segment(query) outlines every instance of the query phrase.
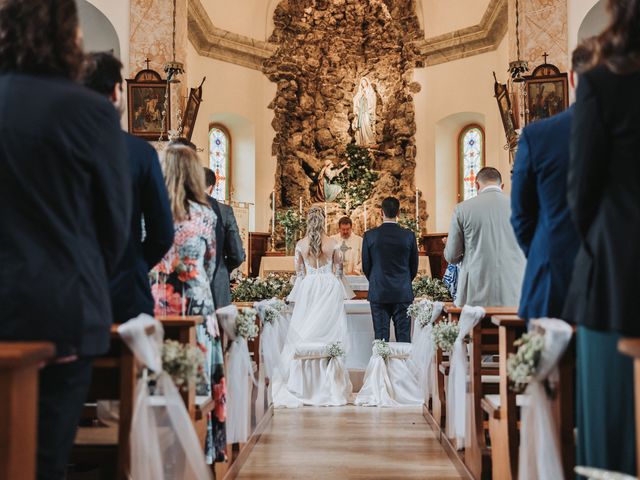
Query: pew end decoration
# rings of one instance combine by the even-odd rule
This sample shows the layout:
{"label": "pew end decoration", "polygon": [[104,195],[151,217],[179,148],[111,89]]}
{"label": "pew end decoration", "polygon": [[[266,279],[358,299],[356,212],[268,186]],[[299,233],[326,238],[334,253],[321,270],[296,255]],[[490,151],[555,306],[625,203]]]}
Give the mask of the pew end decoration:
{"label": "pew end decoration", "polygon": [[423,396],[418,384],[418,379],[409,362],[412,347],[411,343],[393,342],[387,342],[383,340],[374,340],[372,348],[372,355],[365,372],[363,385],[355,400],[355,405],[386,407],[411,406],[423,405]]}
{"label": "pew end decoration", "polygon": [[413,280],[412,285],[413,293],[416,298],[425,298],[432,301],[447,302],[451,302],[452,300],[450,293],[446,285],[441,280],[427,276],[418,276]]}
{"label": "pew end decoration", "polygon": [[[143,314],[117,327],[118,333],[137,359],[144,367],[143,374],[138,382],[130,435],[131,453],[130,478],[164,478],[171,477],[183,478],[212,479],[211,471],[206,464],[201,446],[190,417],[172,377],[163,370],[162,343],[164,333],[162,323],[147,315]],[[154,373],[156,385],[152,396],[149,387],[149,371]]]}
{"label": "pew end decoration", "polygon": [[[202,383],[206,383],[204,368],[205,370],[205,359],[203,351],[200,347],[182,343],[172,340],[165,340],[162,346],[162,367],[164,371],[170,375],[176,386],[181,390],[186,390],[190,382]],[[155,378],[155,374],[151,374],[149,378]]]}
{"label": "pew end decoration", "polygon": [[234,305],[230,305],[216,310],[217,318],[229,341],[227,353],[227,434],[227,443],[245,443],[249,437],[251,428],[249,414],[250,410],[251,394],[250,383],[257,384],[253,371],[253,366],[248,346],[248,341],[257,337],[259,329],[256,323],[257,313],[253,308],[239,308]]}
{"label": "pew end decoration", "polygon": [[260,319],[262,327],[262,331],[260,337],[260,353],[265,372],[266,378],[272,379],[277,370],[280,372],[281,376],[285,376],[282,370],[281,354],[285,344],[289,327],[290,317],[289,307],[284,301],[277,298],[272,299],[259,301],[254,303],[254,307]]}
{"label": "pew end decoration", "polygon": [[457,323],[449,320],[444,320],[433,325],[431,337],[434,347],[446,353],[450,353],[453,349],[454,344],[459,334],[459,327]]}
{"label": "pew end decoration", "polygon": [[[536,352],[539,348],[539,356],[525,391],[526,400],[523,404],[521,415],[521,424],[518,472],[521,480],[530,480],[541,478],[566,478],[566,469],[563,463],[563,451],[561,447],[560,426],[554,412],[560,377],[558,366],[573,336],[573,327],[560,319],[546,319],[532,320],[533,334],[523,345],[531,344],[526,350],[530,357],[536,356]],[[534,335],[540,335],[541,339],[537,339]],[[563,417],[560,421],[569,421]]]}
{"label": "pew end decoration", "polygon": [[[482,319],[486,313],[485,309],[481,307],[476,307],[465,305],[462,310],[457,326],[457,335],[450,350],[451,354],[450,359],[449,378],[446,391],[446,416],[447,436],[455,440],[455,447],[459,450],[464,448],[466,434],[467,414],[467,377],[469,370],[468,352],[466,346],[465,339],[473,329]],[[436,343],[440,346],[448,344],[455,329],[449,326],[439,336],[434,333]],[[441,322],[434,327],[434,331],[442,325],[449,322]]]}
{"label": "pew end decoration", "polygon": [[415,302],[408,308],[408,314],[414,321],[411,352],[409,358],[409,365],[417,379],[422,398],[427,404],[430,397],[434,391],[435,371],[435,355],[436,351],[432,339],[432,333],[434,322],[441,316],[444,305],[442,302],[435,302],[426,299]]}

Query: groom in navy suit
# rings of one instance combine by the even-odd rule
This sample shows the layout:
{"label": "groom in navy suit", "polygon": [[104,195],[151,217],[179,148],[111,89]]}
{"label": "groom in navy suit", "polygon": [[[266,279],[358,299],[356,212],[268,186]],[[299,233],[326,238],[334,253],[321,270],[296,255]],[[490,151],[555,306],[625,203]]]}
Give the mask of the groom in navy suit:
{"label": "groom in navy suit", "polygon": [[418,254],[415,236],[412,232],[399,226],[397,220],[400,205],[397,198],[387,196],[382,203],[383,225],[364,233],[362,251],[362,263],[363,271],[369,282],[368,299],[370,303],[376,339],[390,340],[390,319],[393,318],[396,342],[411,342],[410,321],[406,311],[414,299],[412,288],[412,281],[418,272]]}

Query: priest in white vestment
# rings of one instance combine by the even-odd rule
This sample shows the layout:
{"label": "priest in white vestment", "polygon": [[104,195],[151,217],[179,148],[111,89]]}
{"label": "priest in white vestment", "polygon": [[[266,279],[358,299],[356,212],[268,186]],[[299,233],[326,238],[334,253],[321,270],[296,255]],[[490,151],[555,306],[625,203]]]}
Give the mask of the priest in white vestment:
{"label": "priest in white vestment", "polygon": [[339,220],[339,232],[331,237],[338,242],[339,247],[343,253],[344,271],[345,275],[362,275],[362,238],[354,233],[352,229],[352,222],[350,218],[345,216]]}

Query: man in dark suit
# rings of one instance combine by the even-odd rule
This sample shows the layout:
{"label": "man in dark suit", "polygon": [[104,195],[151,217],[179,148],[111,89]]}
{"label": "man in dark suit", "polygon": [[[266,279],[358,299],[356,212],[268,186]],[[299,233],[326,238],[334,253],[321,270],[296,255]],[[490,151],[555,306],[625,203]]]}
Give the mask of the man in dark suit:
{"label": "man in dark suit", "polygon": [[[174,226],[167,192],[156,151],[145,141],[123,131],[127,152],[127,158],[132,176],[133,205],[129,241],[123,256],[110,280],[111,299],[114,322],[122,323],[143,313],[153,315],[154,305],[148,274],[150,270],[161,260],[172,244],[174,236]],[[121,74],[122,63],[109,53],[93,53],[88,56],[83,78],[85,86],[107,97],[122,115],[124,111],[123,79]],[[142,227],[144,221],[144,233]]]}
{"label": "man in dark suit", "polygon": [[410,321],[406,311],[414,299],[412,288],[412,281],[418,272],[418,253],[415,235],[410,231],[399,226],[397,220],[400,205],[398,199],[391,197],[383,199],[382,205],[383,225],[364,233],[362,252],[362,263],[363,271],[369,282],[368,299],[370,303],[376,339],[390,340],[390,319],[393,318],[396,342],[411,342]]}
{"label": "man in dark suit", "polygon": [[[567,174],[569,162],[569,148],[573,107],[555,116],[535,122],[525,127],[520,138],[512,179],[512,214],[511,221],[517,240],[527,259],[519,310],[519,317],[527,319],[546,317],[560,318],[570,283],[575,258],[580,245],[578,233],[572,221],[567,200]],[[582,73],[591,60],[591,50],[581,45],[572,54],[572,70],[569,83],[575,88],[577,74]]]}
{"label": "man in dark suit", "polygon": [[207,190],[208,200],[217,217],[216,228],[216,267],[211,286],[216,309],[231,304],[230,273],[241,265],[245,259],[245,254],[236,219],[232,207],[219,202],[211,196],[217,180],[214,172],[210,169],[205,167],[205,182]]}
{"label": "man in dark suit", "polygon": [[83,60],[75,1],[6,0],[0,3],[0,36],[3,40],[0,55],[0,130],[0,266],[0,340],[49,341],[56,345],[56,361],[42,369],[39,376],[37,476],[39,480],[62,480],[65,469],[91,379],[93,358],[109,349],[112,318],[108,281],[127,245],[131,219],[131,177],[117,113],[108,100],[76,84]]}

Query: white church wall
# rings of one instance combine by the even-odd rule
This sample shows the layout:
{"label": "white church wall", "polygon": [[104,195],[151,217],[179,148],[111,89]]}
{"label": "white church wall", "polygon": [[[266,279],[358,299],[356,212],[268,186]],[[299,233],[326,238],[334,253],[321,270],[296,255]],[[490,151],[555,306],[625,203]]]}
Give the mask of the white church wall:
{"label": "white church wall", "polygon": [[504,176],[506,191],[510,191],[510,168],[508,154],[503,147],[506,141],[493,91],[493,81],[492,71],[496,71],[500,81],[504,82],[507,63],[507,45],[505,39],[496,51],[418,70],[413,77],[422,85],[422,91],[415,96],[417,135],[417,158],[416,181],[426,200],[429,217],[427,227],[429,232],[444,232],[448,230],[450,218],[457,200],[458,186],[457,167],[458,163],[457,148],[452,149],[446,146],[456,145],[458,133],[463,126],[476,120],[485,128],[485,146],[486,164],[498,168]]}
{"label": "white church wall", "polygon": [[489,0],[419,0],[421,5],[418,11],[423,13],[423,27],[427,38],[447,33],[475,25],[479,23],[489,3]]}
{"label": "white church wall", "polygon": [[[124,71],[125,77],[129,76],[128,68],[129,62],[130,16],[130,0],[78,0],[78,4],[80,11],[86,8],[81,5],[84,3],[90,3],[106,16],[112,25],[119,40],[120,48],[120,59],[124,66]],[[92,29],[93,25],[89,25],[90,28],[85,28],[83,33],[85,37],[91,38],[91,45],[93,45],[93,38],[102,36],[103,34]]]}
{"label": "white church wall", "polygon": [[242,0],[238,1],[220,0],[201,0],[201,2],[216,27],[225,30],[241,35],[264,41],[266,28],[265,17],[266,12],[265,8],[266,0]]}
{"label": "white church wall", "polygon": [[[569,46],[568,50],[570,59],[571,53],[577,45],[580,39],[599,33],[599,27],[604,27],[607,23],[606,12],[605,10],[606,0],[567,0],[568,18],[568,38]],[[585,20],[590,24],[586,30],[583,26]],[[587,15],[591,18],[586,20]],[[583,31],[579,32],[582,26]]]}
{"label": "white church wall", "polygon": [[255,207],[251,209],[251,230],[267,231],[269,222],[269,209],[268,198],[274,182],[275,162],[271,156],[271,141],[274,135],[270,125],[272,113],[267,106],[273,96],[275,89],[261,72],[212,59],[199,56],[191,44],[189,45],[187,58],[188,72],[187,81],[190,87],[199,84],[203,76],[207,77],[203,90],[203,101],[200,108],[192,139],[199,148],[205,149],[200,155],[203,164],[208,164],[208,127],[213,120],[222,123],[230,130],[233,144],[232,182],[234,192],[232,200],[253,203]]}

